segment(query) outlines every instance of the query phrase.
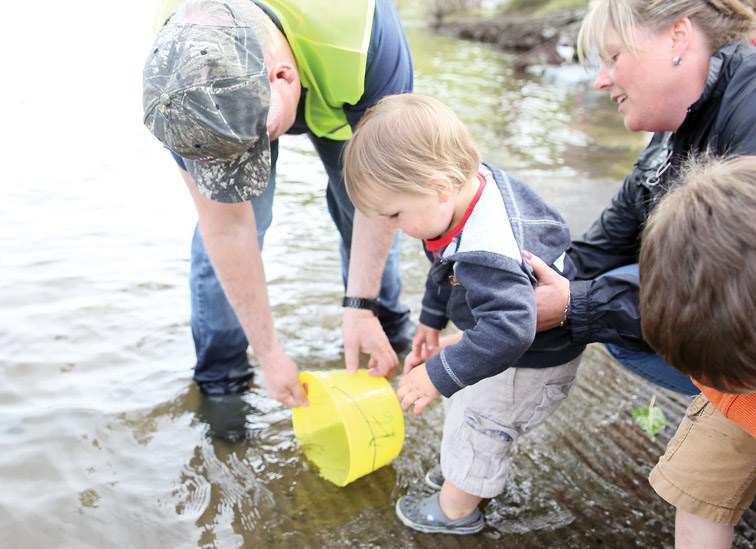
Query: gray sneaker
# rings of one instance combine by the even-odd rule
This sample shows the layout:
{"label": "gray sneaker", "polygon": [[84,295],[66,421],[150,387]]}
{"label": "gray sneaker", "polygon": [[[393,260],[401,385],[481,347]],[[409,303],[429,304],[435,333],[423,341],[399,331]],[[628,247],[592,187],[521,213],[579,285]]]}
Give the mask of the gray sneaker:
{"label": "gray sneaker", "polygon": [[405,525],[415,530],[426,533],[440,533],[462,535],[473,534],[481,531],[485,525],[484,516],[477,507],[468,516],[455,520],[449,519],[440,508],[438,492],[425,498],[419,498],[407,495],[399,499],[396,505],[396,514]]}
{"label": "gray sneaker", "polygon": [[440,464],[437,464],[427,472],[424,478],[426,485],[436,490],[440,490],[443,484],[445,479],[442,472]]}

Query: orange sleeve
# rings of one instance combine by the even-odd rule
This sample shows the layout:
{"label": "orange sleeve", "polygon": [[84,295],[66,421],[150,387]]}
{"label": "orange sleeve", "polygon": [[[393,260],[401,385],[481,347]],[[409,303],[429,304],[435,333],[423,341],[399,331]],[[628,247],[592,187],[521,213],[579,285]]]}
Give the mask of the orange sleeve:
{"label": "orange sleeve", "polygon": [[691,378],[694,384],[701,389],[704,394],[717,409],[726,417],[735,422],[750,434],[756,438],[756,393],[736,394],[724,393],[704,385]]}

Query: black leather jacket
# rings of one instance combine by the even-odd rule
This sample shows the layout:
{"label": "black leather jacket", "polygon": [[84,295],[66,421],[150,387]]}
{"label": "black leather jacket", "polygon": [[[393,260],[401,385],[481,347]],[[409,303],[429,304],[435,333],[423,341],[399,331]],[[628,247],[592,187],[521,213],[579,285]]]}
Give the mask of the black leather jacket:
{"label": "black leather jacket", "polygon": [[569,252],[578,270],[578,275],[570,285],[572,304],[572,337],[575,344],[597,342],[612,343],[631,350],[652,351],[642,338],[640,323],[638,278],[624,275],[594,278],[616,267],[638,262],[641,230],[648,216],[658,201],[674,183],[682,162],[689,157],[707,152],[719,156],[756,155],[756,49],[751,45],[730,45],[719,50],[711,58],[708,77],[701,97],[689,108],[687,116],[676,133],[656,133],[610,204],[582,237],[573,241]]}

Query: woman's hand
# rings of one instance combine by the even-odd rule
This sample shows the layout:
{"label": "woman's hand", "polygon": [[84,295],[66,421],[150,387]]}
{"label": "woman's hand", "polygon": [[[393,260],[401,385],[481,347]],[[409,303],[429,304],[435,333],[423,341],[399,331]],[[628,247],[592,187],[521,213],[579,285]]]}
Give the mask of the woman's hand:
{"label": "woman's hand", "polygon": [[569,280],[559,274],[539,258],[524,249],[523,257],[533,269],[534,274],[538,281],[534,290],[537,303],[537,324],[536,331],[539,332],[560,326],[563,321],[569,297]]}

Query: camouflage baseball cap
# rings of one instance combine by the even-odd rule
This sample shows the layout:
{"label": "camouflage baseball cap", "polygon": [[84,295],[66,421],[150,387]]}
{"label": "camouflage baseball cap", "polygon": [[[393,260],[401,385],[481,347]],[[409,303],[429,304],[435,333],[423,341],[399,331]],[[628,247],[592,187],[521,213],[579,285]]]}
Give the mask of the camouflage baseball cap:
{"label": "camouflage baseball cap", "polygon": [[170,149],[185,159],[186,166],[199,190],[212,200],[229,203],[247,201],[260,194],[267,186],[270,173],[270,146],[266,124],[270,101],[269,81],[260,44],[251,28],[240,26],[216,26],[168,23],[158,34],[144,68],[143,77],[143,95],[144,123],[153,134]]}

